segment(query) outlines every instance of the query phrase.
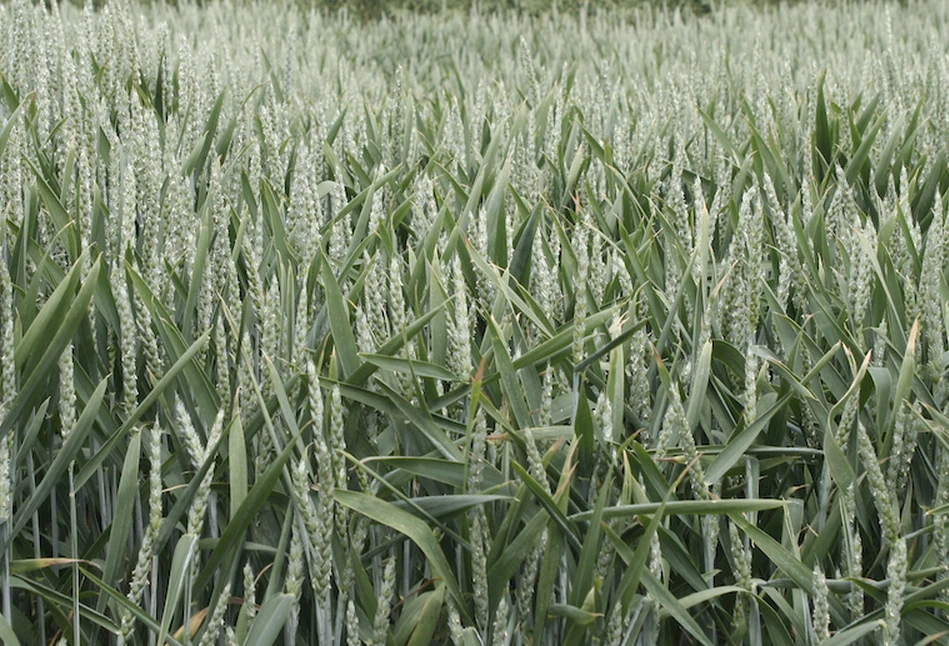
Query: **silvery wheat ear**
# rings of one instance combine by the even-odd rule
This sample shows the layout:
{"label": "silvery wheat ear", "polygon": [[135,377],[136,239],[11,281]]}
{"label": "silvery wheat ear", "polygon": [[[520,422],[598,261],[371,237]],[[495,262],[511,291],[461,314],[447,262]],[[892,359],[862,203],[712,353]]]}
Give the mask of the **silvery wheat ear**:
{"label": "silvery wheat ear", "polygon": [[829,591],[824,573],[819,564],[815,564],[813,575],[815,593],[812,620],[816,642],[821,643],[830,638],[830,624]]}
{"label": "silvery wheat ear", "polygon": [[901,537],[893,546],[887,567],[887,576],[889,583],[885,607],[885,643],[889,645],[898,643],[900,635],[901,614],[904,602],[904,591],[907,583],[906,579],[908,567],[908,560],[906,540]]}
{"label": "silvery wheat ear", "polygon": [[[943,134],[949,125],[949,70],[939,53],[949,33],[949,4],[935,0],[906,3],[789,3],[767,12],[729,5],[661,12],[656,1],[490,13],[461,0],[433,16],[411,0],[389,0],[385,17],[363,17],[355,3],[147,3],[119,0],[76,6],[15,0],[0,4],[0,380],[0,631],[8,641],[94,643],[111,631],[119,642],[239,643],[279,639],[325,643],[663,643],[680,634],[697,643],[779,641],[916,643],[945,628],[940,608],[948,545],[945,417],[949,400]],[[849,358],[873,350],[865,369]]]}

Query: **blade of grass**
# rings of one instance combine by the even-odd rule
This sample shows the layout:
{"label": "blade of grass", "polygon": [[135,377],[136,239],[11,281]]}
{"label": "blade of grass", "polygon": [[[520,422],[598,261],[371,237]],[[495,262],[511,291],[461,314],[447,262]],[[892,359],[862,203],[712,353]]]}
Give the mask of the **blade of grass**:
{"label": "blade of grass", "polygon": [[334,496],[337,502],[379,523],[389,527],[408,537],[420,548],[427,558],[434,574],[444,582],[466,620],[471,622],[467,614],[466,606],[456,579],[451,568],[430,528],[421,520],[415,516],[375,497],[357,492],[335,489]]}

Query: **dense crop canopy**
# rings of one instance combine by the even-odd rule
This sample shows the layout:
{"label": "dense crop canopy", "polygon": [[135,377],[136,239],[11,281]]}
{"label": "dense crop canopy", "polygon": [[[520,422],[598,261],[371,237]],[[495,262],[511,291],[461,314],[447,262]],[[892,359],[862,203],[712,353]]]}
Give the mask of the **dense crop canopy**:
{"label": "dense crop canopy", "polygon": [[947,133],[949,129],[949,5],[939,0],[717,11],[701,18],[656,13],[561,16],[407,15],[365,25],[276,3],[136,4],[117,0],[94,12],[18,1],[0,5],[0,536],[0,638],[7,643],[252,644],[461,644],[908,643],[947,630],[949,471]]}

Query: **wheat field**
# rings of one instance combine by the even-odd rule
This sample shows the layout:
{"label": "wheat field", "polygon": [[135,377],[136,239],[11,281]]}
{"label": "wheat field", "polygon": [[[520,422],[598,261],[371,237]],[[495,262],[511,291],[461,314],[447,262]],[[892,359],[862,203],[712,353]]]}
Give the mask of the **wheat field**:
{"label": "wheat field", "polygon": [[396,14],[370,23],[279,2],[142,3],[114,0],[95,10],[17,0],[0,5],[0,532],[0,639],[6,644],[332,644],[493,646],[543,644],[920,644],[949,642],[949,235],[946,218],[949,183],[949,5],[942,1],[806,3],[762,9],[725,5],[702,17],[648,7],[636,12]]}

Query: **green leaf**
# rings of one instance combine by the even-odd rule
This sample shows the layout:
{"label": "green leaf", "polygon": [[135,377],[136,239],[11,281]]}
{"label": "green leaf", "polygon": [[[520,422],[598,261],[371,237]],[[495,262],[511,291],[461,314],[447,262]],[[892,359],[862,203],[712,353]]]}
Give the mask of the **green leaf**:
{"label": "green leaf", "polygon": [[325,307],[329,321],[332,337],[345,377],[355,374],[361,364],[358,353],[352,326],[349,319],[348,306],[343,296],[329,261],[321,263],[324,290],[326,298]]}
{"label": "green leaf", "polygon": [[205,566],[194,581],[194,590],[202,590],[218,571],[228,571],[239,555],[246,531],[264,505],[273,493],[284,466],[292,453],[297,438],[293,438],[256,481],[236,513],[232,517],[222,533],[218,544],[207,559]]}
{"label": "green leaf", "polygon": [[425,411],[407,401],[385,383],[380,381],[377,385],[381,392],[396,406],[399,411],[413,426],[424,434],[428,439],[445,458],[459,462],[463,461],[464,457],[459,447],[435,422]]}
{"label": "green leaf", "polygon": [[531,420],[529,407],[523,395],[524,389],[519,380],[499,328],[493,317],[489,317],[487,323],[490,334],[494,361],[500,375],[501,384],[504,395],[513,412],[519,428],[527,428],[531,426]]}
{"label": "green leaf", "polygon": [[744,156],[737,148],[725,132],[714,120],[710,115],[699,108],[698,112],[713,135],[719,142],[731,155],[733,160],[739,160]]}
{"label": "green leaf", "polygon": [[366,361],[380,368],[393,372],[446,381],[457,381],[458,377],[442,366],[427,362],[377,354],[361,354],[360,356]]}
{"label": "green leaf", "polygon": [[209,209],[204,208],[198,226],[196,245],[191,259],[191,280],[186,293],[186,301],[184,306],[181,329],[188,339],[192,337],[191,331],[195,327],[194,318],[197,313],[198,299],[202,292],[201,287],[203,282],[209,279],[207,270],[208,256],[214,232],[214,226]]}
{"label": "green leaf", "polygon": [[96,474],[102,463],[110,457],[116,449],[118,445],[131,430],[134,425],[161,395],[175,380],[178,375],[208,341],[209,337],[207,333],[197,340],[193,344],[163,376],[134,411],[128,416],[123,424],[95,454],[86,461],[76,478],[76,485],[77,491],[91,477]]}
{"label": "green leaf", "polygon": [[816,169],[818,173],[818,180],[822,179],[832,161],[832,153],[833,145],[830,121],[828,117],[824,92],[825,72],[822,72],[817,83],[817,103],[815,112],[816,118],[816,126],[814,136],[814,145],[817,156]]}
{"label": "green leaf", "polygon": [[[503,590],[507,587],[523,562],[537,545],[541,534],[547,523],[547,517],[545,513],[538,512],[529,520],[522,531],[512,540],[503,546],[498,557],[494,561],[489,563],[488,570],[489,596],[493,608],[497,603]],[[491,545],[491,554],[498,551],[498,545]]]}
{"label": "green leaf", "polygon": [[191,578],[191,562],[196,552],[198,537],[192,534],[185,534],[179,540],[175,548],[167,581],[167,588],[160,627],[157,640],[158,646],[163,646],[174,616],[187,579]]}
{"label": "green leaf", "polygon": [[712,643],[699,625],[678,600],[669,590],[648,568],[643,568],[642,573],[642,582],[647,591],[657,600],[661,613],[672,617],[695,638],[701,643],[711,646]]}
{"label": "green leaf", "polygon": [[606,387],[606,393],[610,401],[612,416],[611,420],[612,432],[612,437],[603,438],[607,442],[620,443],[624,441],[624,416],[626,405],[625,371],[627,363],[624,344],[615,347],[610,352],[609,372]]}
{"label": "green leaf", "polygon": [[19,646],[20,642],[15,633],[12,626],[4,616],[0,615],[0,638],[5,646]]}
{"label": "green leaf", "polygon": [[600,548],[603,514],[612,486],[612,477],[606,479],[601,486],[590,520],[590,524],[584,538],[573,580],[572,593],[568,599],[573,604],[582,607],[589,592],[593,588],[597,558],[600,553]]}
{"label": "green leaf", "polygon": [[[427,457],[397,456],[374,456],[363,459],[364,464],[379,461],[394,467],[395,471],[385,478],[392,482],[400,471],[413,476],[417,476],[445,484],[459,490],[464,488],[467,476],[465,463],[453,461],[441,458]],[[485,489],[501,486],[504,482],[499,471],[489,464],[485,464],[483,475],[483,485]]]}
{"label": "green leaf", "polygon": [[854,183],[867,161],[871,150],[878,134],[883,125],[888,119],[892,119],[891,115],[884,113],[879,115],[867,131],[865,131],[861,140],[859,146],[850,159],[845,170],[846,178],[849,183]]}
{"label": "green leaf", "polygon": [[548,542],[546,552],[541,560],[540,572],[537,581],[535,599],[535,628],[537,641],[534,643],[543,643],[544,631],[548,614],[554,599],[554,590],[559,572],[559,566],[564,549],[564,541],[562,532],[551,522],[548,527]]}
{"label": "green leaf", "polygon": [[[444,310],[445,302],[438,307],[431,309],[420,316],[402,331],[398,332],[381,346],[373,356],[393,356],[401,350],[407,342],[418,334],[438,315]],[[351,385],[358,386],[364,384],[380,367],[368,361],[360,365],[353,374],[347,377],[346,382]]]}
{"label": "green leaf", "polygon": [[576,403],[574,425],[574,431],[578,442],[581,472],[588,475],[591,471],[594,457],[595,435],[594,423],[584,385],[584,380],[581,376],[577,381],[573,394]]}
{"label": "green leaf", "polygon": [[433,637],[440,620],[444,603],[445,584],[438,584],[434,592],[427,594],[421,608],[411,637],[408,642],[408,646],[428,646],[433,643]]}
{"label": "green leaf", "polygon": [[456,514],[476,506],[503,500],[511,500],[509,496],[476,494],[459,494],[455,495],[435,495],[411,498],[407,501],[396,501],[391,504],[399,508],[413,513],[424,520],[425,516],[420,515],[419,511],[423,512],[430,517],[439,518]]}
{"label": "green leaf", "polygon": [[[185,336],[173,321],[173,317],[164,306],[160,299],[155,297],[148,284],[131,265],[126,264],[126,268],[141,302],[150,310],[152,321],[158,331],[163,350],[177,370],[179,358],[190,352]],[[180,371],[179,387],[186,387],[206,418],[213,418],[220,406],[215,388],[198,362],[194,360],[184,364]],[[227,306],[222,303],[222,311],[227,316]]]}
{"label": "green leaf", "polygon": [[703,345],[698,364],[694,372],[686,414],[689,430],[694,430],[698,422],[701,411],[706,400],[706,391],[710,376],[713,345],[709,338]]}
{"label": "green leaf", "polygon": [[569,538],[572,545],[579,549],[582,545],[572,520],[567,518],[554,499],[533,477],[530,472],[517,462],[512,461],[511,466],[522,480],[525,486],[531,491],[548,513],[552,522],[556,523],[565,537]]}
{"label": "green leaf", "polygon": [[590,612],[568,604],[555,603],[550,606],[549,613],[554,616],[559,616],[564,617],[579,625],[584,626],[591,624],[599,618],[603,614]]}
{"label": "green leaf", "polygon": [[[101,261],[97,260],[83,280],[82,285],[64,317],[57,321],[58,326],[55,334],[48,344],[35,350],[41,353],[41,357],[33,369],[25,378],[0,427],[0,438],[4,437],[41,394],[40,389],[58,362],[64,350],[72,341],[81,323],[88,319],[88,310],[101,267]],[[81,257],[74,265],[74,270],[81,266],[84,261]]]}
{"label": "green leaf", "polygon": [[230,515],[231,519],[237,514],[247,494],[248,487],[247,448],[240,415],[236,415],[231,428],[228,439],[228,466]]}
{"label": "green leaf", "polygon": [[[23,506],[18,508],[14,516],[14,522],[10,537],[17,537],[32,518],[34,513],[48,500],[53,490],[62,480],[68,466],[74,461],[81,450],[99,412],[109,379],[105,378],[99,383],[79,417],[72,432],[57,453],[41,482]],[[76,489],[80,487],[77,480]]]}
{"label": "green leaf", "polygon": [[[653,514],[661,510],[667,515],[715,515],[722,514],[761,511],[785,507],[791,503],[783,500],[735,498],[737,499],[681,500],[672,500],[662,503],[644,503],[605,507],[602,513],[603,518],[614,518]],[[575,513],[567,518],[571,521],[588,521],[593,517],[594,511]]]}
{"label": "green leaf", "polygon": [[65,232],[66,242],[70,260],[74,262],[79,258],[79,240],[75,229],[72,225],[72,220],[66,209],[43,175],[33,164],[29,159],[25,159],[26,163],[36,176],[36,184],[41,197],[58,232]]}
{"label": "green leaf", "polygon": [[258,611],[251,628],[243,643],[249,646],[270,646],[275,642],[286,624],[295,602],[293,595],[284,593],[274,596],[264,603]]}
{"label": "green leaf", "polygon": [[468,620],[465,602],[451,568],[430,528],[422,520],[392,504],[372,496],[357,492],[335,489],[334,496],[339,503],[379,523],[389,527],[408,537],[420,548],[427,558],[433,573],[444,582],[463,616]]}
{"label": "green leaf", "polygon": [[47,568],[80,563],[84,563],[89,564],[90,562],[77,559],[59,557],[55,558],[49,557],[47,558],[21,559],[15,559],[10,562],[10,572],[17,575],[42,570]]}
{"label": "green leaf", "polygon": [[688,609],[715,599],[727,594],[742,594],[748,591],[743,588],[732,585],[724,585],[697,591],[684,597],[678,599],[683,608]]}
{"label": "green leaf", "polygon": [[[119,580],[119,568],[124,563],[129,534],[134,516],[134,507],[138,492],[142,434],[139,430],[132,435],[124,462],[113,512],[113,517],[103,574],[103,578],[108,581]],[[107,598],[101,595],[96,607],[100,612],[104,609]]]}
{"label": "green leaf", "polygon": [[862,623],[855,626],[851,626],[834,634],[829,640],[822,642],[823,646],[845,646],[854,643],[871,634],[879,630],[885,629],[885,623],[882,619],[870,622]]}
{"label": "green leaf", "polygon": [[[159,624],[146,612],[139,605],[131,603],[125,594],[120,592],[85,568],[80,568],[84,578],[98,588],[101,594],[106,595],[117,606],[130,613],[137,621],[141,622],[153,633],[157,633],[160,629]],[[115,634],[119,633],[116,626],[101,624]],[[179,646],[178,642],[171,636],[166,639],[173,646]]]}
{"label": "green leaf", "polygon": [[[22,590],[34,597],[43,599],[48,605],[46,610],[61,609],[73,610],[73,597],[59,592],[38,581],[28,580],[18,576],[10,576],[10,588]],[[83,604],[79,604],[80,616],[113,634],[118,634],[118,627],[106,616]],[[169,638],[168,642],[175,646],[179,646],[177,642]]]}
{"label": "green leaf", "polygon": [[27,105],[32,104],[35,99],[35,93],[32,93],[22,100],[7,120],[2,130],[0,130],[0,155],[1,157],[6,148],[10,136],[13,129],[20,119]]}
{"label": "green leaf", "polygon": [[706,483],[711,485],[723,477],[745,454],[755,441],[760,433],[766,428],[773,416],[781,410],[789,399],[789,395],[783,395],[775,404],[745,427],[732,435],[725,447],[709,467],[706,472]]}
{"label": "green leaf", "polygon": [[[537,227],[537,223],[540,218],[543,206],[538,205],[531,214],[523,226],[511,259],[509,261],[508,268],[513,278],[520,284],[526,284],[528,266],[530,262],[533,248],[533,243]],[[513,231],[508,233],[513,236]]]}
{"label": "green leaf", "polygon": [[749,536],[756,546],[767,556],[771,563],[783,572],[796,584],[809,595],[813,595],[813,575],[811,570],[775,539],[757,527],[753,525],[740,513],[729,513],[728,515],[737,526]]}
{"label": "green leaf", "polygon": [[71,298],[80,280],[81,267],[75,263],[70,270],[58,284],[48,298],[21,338],[14,351],[14,355],[17,368],[28,373],[33,371],[42,354],[41,350],[51,342],[71,304]]}
{"label": "green leaf", "polygon": [[883,448],[882,452],[884,456],[888,456],[893,439],[893,433],[897,418],[904,401],[909,396],[916,371],[916,365],[915,356],[917,339],[919,331],[919,320],[917,319],[913,324],[907,341],[901,365],[896,388],[893,397],[893,406],[887,420],[884,432]]}
{"label": "green leaf", "polygon": [[[209,114],[208,119],[203,128],[196,126],[195,131],[204,133],[204,138],[201,145],[190,158],[186,160],[183,169],[184,175],[189,175],[196,171],[200,172],[204,168],[216,131],[225,96],[225,92],[221,90]],[[194,112],[188,116],[194,117]]]}

